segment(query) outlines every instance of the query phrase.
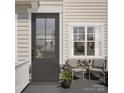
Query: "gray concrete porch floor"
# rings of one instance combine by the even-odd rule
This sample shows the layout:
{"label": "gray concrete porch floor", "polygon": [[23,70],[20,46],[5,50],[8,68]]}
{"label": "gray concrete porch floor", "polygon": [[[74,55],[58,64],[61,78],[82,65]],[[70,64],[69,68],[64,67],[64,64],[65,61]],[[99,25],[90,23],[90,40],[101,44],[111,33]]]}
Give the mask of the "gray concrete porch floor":
{"label": "gray concrete porch floor", "polygon": [[35,83],[35,84],[33,83],[29,84],[29,86],[21,93],[108,93],[108,87],[103,86],[105,85],[99,84],[98,80],[85,80],[87,79],[83,80],[81,79],[77,79],[75,80],[74,80],[70,88],[68,89],[64,89],[59,86],[59,84],[39,84]]}

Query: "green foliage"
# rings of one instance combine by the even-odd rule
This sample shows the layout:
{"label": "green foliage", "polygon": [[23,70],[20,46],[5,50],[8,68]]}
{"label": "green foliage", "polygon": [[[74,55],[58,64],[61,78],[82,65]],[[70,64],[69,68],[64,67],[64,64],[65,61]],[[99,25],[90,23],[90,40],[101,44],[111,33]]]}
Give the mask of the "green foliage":
{"label": "green foliage", "polygon": [[73,80],[72,79],[72,73],[70,69],[69,68],[65,68],[61,74],[60,75],[60,80],[67,81]]}

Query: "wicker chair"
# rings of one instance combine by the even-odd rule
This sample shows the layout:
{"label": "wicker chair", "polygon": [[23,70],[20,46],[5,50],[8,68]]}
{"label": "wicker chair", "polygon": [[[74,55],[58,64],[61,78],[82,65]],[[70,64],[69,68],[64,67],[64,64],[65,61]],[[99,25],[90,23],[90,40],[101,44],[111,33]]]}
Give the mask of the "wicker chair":
{"label": "wicker chair", "polygon": [[89,79],[90,77],[90,73],[94,73],[101,74],[104,78],[105,74],[106,67],[106,63],[105,59],[99,59],[101,58],[97,59],[93,59],[89,68]]}
{"label": "wicker chair", "polygon": [[76,59],[68,59],[66,62],[67,66],[69,66],[69,67],[72,71],[72,77],[73,77],[75,73],[82,73],[83,75],[83,80],[84,78],[84,72],[86,72],[85,65],[78,64],[80,63],[78,61],[80,60]]}

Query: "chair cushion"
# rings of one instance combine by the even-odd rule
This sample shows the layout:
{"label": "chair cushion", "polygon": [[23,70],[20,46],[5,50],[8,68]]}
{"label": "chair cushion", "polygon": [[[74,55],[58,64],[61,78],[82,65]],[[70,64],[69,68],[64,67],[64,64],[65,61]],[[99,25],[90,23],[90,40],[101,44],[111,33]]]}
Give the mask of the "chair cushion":
{"label": "chair cushion", "polygon": [[80,68],[73,68],[72,71],[76,72],[80,72],[84,70]]}
{"label": "chair cushion", "polygon": [[79,60],[75,59],[69,59],[67,62],[67,64],[73,68],[79,67],[78,66],[77,60],[78,61]]}
{"label": "chair cushion", "polygon": [[104,64],[105,60],[103,59],[94,59],[93,62],[92,66],[94,67],[92,68],[98,68],[99,70],[99,68],[103,69]]}
{"label": "chair cushion", "polygon": [[92,68],[91,71],[99,72],[103,72],[103,70],[98,68]]}

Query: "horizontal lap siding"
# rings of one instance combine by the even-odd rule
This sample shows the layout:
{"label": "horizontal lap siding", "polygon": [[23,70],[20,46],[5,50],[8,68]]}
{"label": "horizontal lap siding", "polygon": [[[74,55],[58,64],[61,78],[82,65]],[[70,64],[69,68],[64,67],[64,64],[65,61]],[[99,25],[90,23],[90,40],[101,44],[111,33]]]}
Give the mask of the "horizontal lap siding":
{"label": "horizontal lap siding", "polygon": [[29,68],[30,58],[29,60],[30,53],[29,55],[30,51],[30,36],[29,38],[30,33],[29,28],[30,30],[29,26],[29,22],[28,18],[29,20],[28,13],[28,8],[32,7],[29,5],[31,4],[16,4],[15,7],[16,7],[15,10],[16,15],[17,13],[16,26],[16,63],[17,61],[16,66],[16,70],[15,68],[16,74],[15,72],[16,78],[16,82],[15,80],[16,84],[15,82],[16,85],[15,90],[16,88],[16,93],[20,93],[25,87],[29,82]]}
{"label": "horizontal lap siding", "polygon": [[18,13],[17,29],[17,61],[19,62],[23,62],[29,59],[29,33],[28,18],[28,13]]}
{"label": "horizontal lap siding", "polygon": [[103,56],[106,56],[107,54],[107,1],[105,0],[64,0],[63,3],[63,15],[64,19],[63,17],[64,23],[63,27],[64,29],[64,44],[65,58],[68,58],[70,55],[71,54],[70,49],[70,44],[68,42],[70,41],[69,36],[70,34],[69,23],[78,22],[76,23],[81,22],[85,22],[83,23],[87,22],[92,23],[90,22],[98,23],[102,24],[103,32],[102,31],[103,35]]}

